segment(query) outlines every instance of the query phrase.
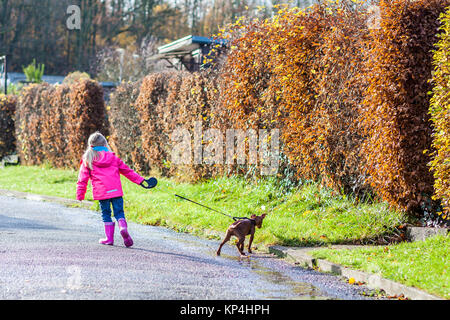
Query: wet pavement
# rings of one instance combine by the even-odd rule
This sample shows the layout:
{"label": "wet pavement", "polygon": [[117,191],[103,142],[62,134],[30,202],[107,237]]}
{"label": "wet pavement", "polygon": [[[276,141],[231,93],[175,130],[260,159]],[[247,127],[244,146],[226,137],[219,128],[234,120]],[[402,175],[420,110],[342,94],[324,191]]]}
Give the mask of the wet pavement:
{"label": "wet pavement", "polygon": [[335,276],[297,267],[268,254],[256,254],[243,258],[239,257],[235,246],[225,245],[219,258],[214,254],[220,242],[208,240],[162,228],[129,223],[129,231],[136,244],[131,248],[125,248],[116,226],[115,246],[103,246],[98,244],[98,239],[103,236],[103,226],[100,213],[78,208],[68,208],[58,204],[0,196],[0,299],[122,299],[215,300],[248,299],[252,300],[269,299],[336,299],[357,300],[370,298],[361,294],[366,288],[348,284]]}

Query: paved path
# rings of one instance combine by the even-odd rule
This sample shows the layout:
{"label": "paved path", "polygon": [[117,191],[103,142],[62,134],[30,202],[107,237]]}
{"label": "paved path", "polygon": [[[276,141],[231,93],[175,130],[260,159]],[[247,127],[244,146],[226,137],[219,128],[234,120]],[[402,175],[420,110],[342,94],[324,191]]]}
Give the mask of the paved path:
{"label": "paved path", "polygon": [[367,299],[358,293],[365,288],[349,285],[334,276],[296,267],[270,255],[255,254],[248,258],[239,258],[236,249],[230,245],[224,246],[222,256],[216,258],[215,253],[219,242],[200,239],[191,235],[178,233],[164,228],[147,226],[129,223],[130,232],[136,244],[131,248],[124,248],[120,235],[116,230],[115,247],[98,245],[98,240],[103,234],[100,214],[86,209],[68,208],[59,204],[0,196],[0,299],[195,299]]}

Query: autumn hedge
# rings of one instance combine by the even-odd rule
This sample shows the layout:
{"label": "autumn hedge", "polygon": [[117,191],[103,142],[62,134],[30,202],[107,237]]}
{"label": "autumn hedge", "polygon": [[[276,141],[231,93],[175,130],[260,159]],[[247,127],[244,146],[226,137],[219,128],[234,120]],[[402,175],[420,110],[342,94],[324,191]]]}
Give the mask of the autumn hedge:
{"label": "autumn hedge", "polygon": [[450,1],[436,0],[421,0],[415,1],[397,0],[393,1],[381,0],[379,6],[381,15],[380,28],[371,30],[367,53],[366,74],[368,85],[362,106],[361,127],[366,136],[362,149],[370,184],[383,199],[396,207],[410,211],[420,210],[421,201],[430,197],[433,193],[433,177],[427,165],[431,158],[423,151],[431,149],[431,124],[428,112],[430,105],[428,92],[432,90],[430,81],[432,70],[432,51],[438,39],[439,16],[450,3]]}
{"label": "autumn hedge", "polygon": [[108,126],[107,126],[102,87],[97,82],[90,80],[84,80],[70,85],[53,86],[46,83],[40,84],[33,84],[25,88],[19,96],[15,115],[16,119],[16,128],[17,150],[22,164],[35,165],[49,163],[57,167],[70,167],[77,168],[85,148],[88,136],[98,129],[108,136]]}
{"label": "autumn hedge", "polygon": [[443,0],[420,1],[398,0],[380,1],[378,7],[354,6],[348,1],[318,5],[306,10],[281,6],[273,19],[251,21],[245,24],[237,23],[230,28],[230,52],[223,72],[228,86],[223,89],[225,105],[244,126],[278,126],[282,131],[284,151],[300,178],[317,180],[342,192],[367,194],[371,190],[395,207],[412,211],[421,209],[419,204],[433,194],[433,178],[427,166],[430,159],[423,151],[431,148],[431,127],[428,114],[431,71],[432,50],[438,38],[439,16],[450,3]]}
{"label": "autumn hedge", "polygon": [[325,184],[345,193],[360,193],[367,191],[368,187],[361,169],[362,161],[359,151],[362,139],[358,124],[358,108],[363,96],[363,87],[357,79],[362,70],[363,53],[362,42],[369,33],[365,25],[367,16],[365,10],[361,7],[356,10],[346,2],[341,4],[326,6],[316,6],[307,11],[296,8],[280,7],[273,19],[263,21],[255,20],[245,24],[237,23],[231,27],[229,32],[231,41],[227,64],[224,68],[224,82],[229,84],[223,87],[224,104],[239,121],[238,125],[252,127],[279,128],[282,133],[283,154],[287,155],[290,165],[294,166],[298,177],[303,179],[320,180]]}
{"label": "autumn hedge", "polygon": [[[137,122],[141,135],[142,146],[140,152],[145,158],[150,169],[157,170],[164,175],[177,177],[182,180],[191,181],[197,181],[211,177],[218,169],[207,165],[203,162],[195,162],[194,157],[194,129],[196,121],[202,127],[210,127],[214,107],[215,97],[218,91],[214,86],[212,80],[201,73],[175,72],[163,72],[149,75],[143,79],[140,88],[140,92],[134,104],[138,118]],[[178,138],[172,135],[178,129],[186,130],[189,136],[187,151],[190,158],[179,164],[172,163],[172,153]],[[204,145],[208,142],[204,141],[200,143]]]}

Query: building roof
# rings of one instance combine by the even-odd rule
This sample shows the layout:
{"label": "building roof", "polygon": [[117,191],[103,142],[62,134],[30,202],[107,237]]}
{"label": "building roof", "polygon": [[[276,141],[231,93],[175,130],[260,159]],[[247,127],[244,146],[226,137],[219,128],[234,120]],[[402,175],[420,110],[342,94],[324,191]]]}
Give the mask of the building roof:
{"label": "building roof", "polygon": [[218,40],[211,38],[189,35],[189,36],[182,38],[170,43],[163,46],[158,47],[158,54],[167,56],[172,55],[188,54],[198,49],[202,46],[207,45],[212,45],[216,44],[225,45],[227,40]]}

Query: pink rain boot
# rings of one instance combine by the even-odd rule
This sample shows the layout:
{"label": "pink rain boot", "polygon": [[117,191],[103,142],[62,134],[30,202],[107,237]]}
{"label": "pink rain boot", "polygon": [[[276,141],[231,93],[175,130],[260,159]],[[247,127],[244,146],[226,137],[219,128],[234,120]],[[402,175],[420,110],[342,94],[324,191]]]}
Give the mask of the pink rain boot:
{"label": "pink rain boot", "polygon": [[113,222],[105,222],[104,225],[106,238],[98,240],[100,244],[109,245],[113,245],[114,241],[114,235],[115,223]]}
{"label": "pink rain boot", "polygon": [[133,241],[129,234],[127,230],[127,223],[125,219],[120,219],[118,220],[119,228],[120,232],[124,240],[124,243],[126,247],[130,247],[133,245]]}

